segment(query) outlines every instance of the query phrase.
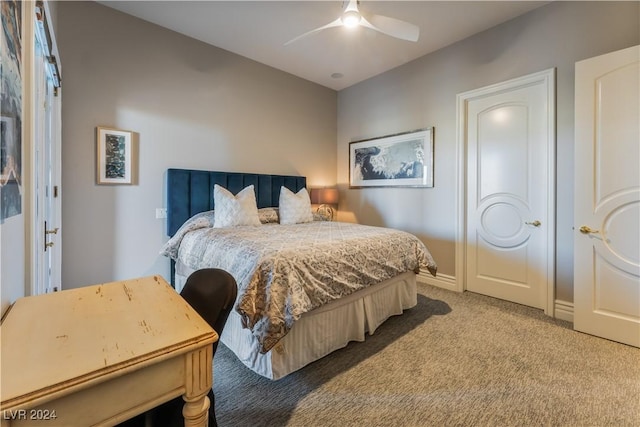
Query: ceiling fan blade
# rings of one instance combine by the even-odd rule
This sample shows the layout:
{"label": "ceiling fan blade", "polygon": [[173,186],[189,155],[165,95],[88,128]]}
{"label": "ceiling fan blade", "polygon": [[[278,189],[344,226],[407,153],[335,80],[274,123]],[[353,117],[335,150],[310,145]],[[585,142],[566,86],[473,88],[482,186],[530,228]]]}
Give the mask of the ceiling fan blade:
{"label": "ceiling fan blade", "polygon": [[303,34],[292,39],[288,41],[284,44],[286,46],[300,39],[321,31],[330,28],[339,26],[343,26],[342,25],[341,17],[323,26],[310,31]]}
{"label": "ceiling fan blade", "polygon": [[400,39],[415,42],[419,39],[419,27],[410,23],[389,17],[378,15],[374,15],[370,17],[371,22],[367,21],[366,19],[362,18],[361,24],[365,26],[390,36]]}
{"label": "ceiling fan blade", "polygon": [[344,8],[343,12],[354,11],[358,12],[359,14],[358,7],[358,0],[350,0],[346,7]]}

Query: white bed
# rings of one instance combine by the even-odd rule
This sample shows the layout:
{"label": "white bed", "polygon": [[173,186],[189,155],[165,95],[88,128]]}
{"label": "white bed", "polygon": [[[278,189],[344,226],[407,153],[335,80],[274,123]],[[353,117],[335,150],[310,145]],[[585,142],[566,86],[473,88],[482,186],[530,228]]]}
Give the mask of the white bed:
{"label": "white bed", "polygon": [[[221,337],[221,342],[235,353],[245,365],[260,375],[277,380],[346,345],[351,341],[363,341],[367,333],[371,334],[388,318],[416,305],[416,274],[422,269],[435,273],[437,267],[427,248],[416,236],[399,230],[336,222],[323,221],[310,215],[310,206],[298,209],[301,193],[309,204],[305,177],[297,177],[169,169],[168,174],[168,233],[171,237],[160,253],[172,259],[172,275],[175,288],[179,292],[187,278],[193,271],[203,268],[220,268],[232,274],[238,285],[238,297]],[[230,219],[224,210],[213,211],[214,206],[225,206],[224,198],[214,202],[212,193],[233,200],[233,194],[244,203],[251,199],[245,191],[254,186],[258,211],[250,223],[219,227],[218,218]],[[292,203],[301,216],[303,220],[288,221]],[[231,189],[223,194],[221,185]]]}
{"label": "white bed", "polygon": [[187,223],[168,245],[176,261],[175,286],[179,292],[190,273],[201,268],[221,268],[231,273],[238,283],[239,294],[220,341],[231,349],[245,365],[259,374],[271,379],[278,379],[354,341],[363,341],[366,333],[373,333],[380,324],[393,315],[397,315],[416,304],[416,271],[421,268],[436,269],[428,252],[415,236],[397,230],[333,222],[317,222],[291,225],[267,224],[256,227],[249,226],[218,229],[206,226],[209,221],[200,216]]}

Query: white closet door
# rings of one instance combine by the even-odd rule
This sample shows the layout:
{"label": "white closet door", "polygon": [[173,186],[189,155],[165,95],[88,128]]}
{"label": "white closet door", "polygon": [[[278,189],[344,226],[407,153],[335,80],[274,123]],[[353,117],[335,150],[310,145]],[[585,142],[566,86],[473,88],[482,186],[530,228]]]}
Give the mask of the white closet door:
{"label": "white closet door", "polygon": [[553,249],[553,170],[552,157],[554,142],[554,70],[549,70],[468,93],[466,101],[467,196],[466,201],[466,289],[487,295],[547,310],[549,289],[553,286],[553,264],[549,262]]}
{"label": "white closet door", "polygon": [[640,343],[640,63],[640,47],[636,46],[576,63],[575,82],[575,147],[574,328],[580,331],[639,347]]}

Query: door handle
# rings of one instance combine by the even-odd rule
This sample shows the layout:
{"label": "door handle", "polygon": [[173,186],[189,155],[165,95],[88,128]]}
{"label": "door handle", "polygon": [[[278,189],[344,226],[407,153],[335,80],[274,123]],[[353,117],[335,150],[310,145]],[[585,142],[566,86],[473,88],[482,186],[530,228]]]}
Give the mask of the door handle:
{"label": "door handle", "polygon": [[589,227],[589,226],[584,225],[579,228],[579,231],[584,234],[594,234],[599,233],[599,230],[594,230]]}
{"label": "door handle", "polygon": [[535,220],[532,222],[525,222],[525,224],[530,225],[534,225],[532,226],[538,227],[542,224],[541,223],[539,220]]}
{"label": "door handle", "polygon": [[47,221],[44,221],[44,242],[45,240],[44,247],[44,251],[46,252],[48,248],[52,247],[54,246],[54,242],[47,242],[47,236],[52,234],[56,234],[59,230],[59,228],[57,227],[51,230],[47,229]]}

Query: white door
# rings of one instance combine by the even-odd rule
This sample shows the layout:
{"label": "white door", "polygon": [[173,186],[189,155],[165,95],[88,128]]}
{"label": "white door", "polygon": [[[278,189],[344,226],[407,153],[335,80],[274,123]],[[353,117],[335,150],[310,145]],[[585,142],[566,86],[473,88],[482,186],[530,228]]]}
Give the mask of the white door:
{"label": "white door", "polygon": [[61,273],[60,268],[61,239],[59,213],[60,209],[59,188],[59,172],[58,139],[55,132],[61,128],[57,122],[60,103],[51,79],[47,79],[45,92],[44,94],[46,99],[44,109],[43,149],[42,182],[43,186],[42,203],[44,242],[43,282],[45,292],[60,290]]}
{"label": "white door", "polygon": [[467,290],[550,311],[549,294],[553,292],[553,236],[554,232],[553,197],[554,170],[553,165],[554,145],[554,70],[548,70],[465,94],[466,138],[466,270],[465,274]]}
{"label": "white door", "polygon": [[575,149],[574,326],[577,330],[635,346],[640,347],[640,108],[640,46],[630,48],[576,63],[575,74]]}
{"label": "white door", "polygon": [[34,18],[36,36],[34,42],[35,59],[34,64],[34,147],[33,166],[34,184],[33,249],[33,276],[31,295],[37,295],[60,289],[61,266],[59,225],[60,221],[60,202],[58,186],[60,175],[60,156],[59,141],[61,125],[60,120],[60,98],[56,94],[60,92],[54,87],[53,69],[49,60],[52,49],[46,36],[43,21],[45,15],[41,6],[37,6]]}

